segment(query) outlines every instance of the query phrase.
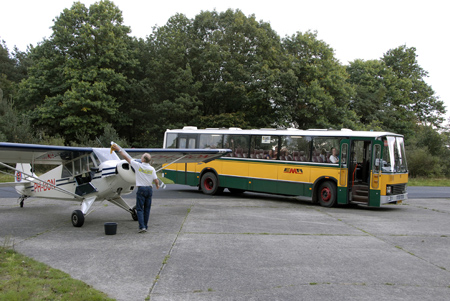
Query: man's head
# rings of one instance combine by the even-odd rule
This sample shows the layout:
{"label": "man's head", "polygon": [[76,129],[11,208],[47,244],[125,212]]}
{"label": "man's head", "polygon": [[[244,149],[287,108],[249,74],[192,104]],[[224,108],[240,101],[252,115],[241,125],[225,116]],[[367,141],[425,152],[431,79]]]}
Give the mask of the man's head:
{"label": "man's head", "polygon": [[144,153],[141,158],[141,161],[144,163],[150,163],[151,159],[151,155],[147,153]]}

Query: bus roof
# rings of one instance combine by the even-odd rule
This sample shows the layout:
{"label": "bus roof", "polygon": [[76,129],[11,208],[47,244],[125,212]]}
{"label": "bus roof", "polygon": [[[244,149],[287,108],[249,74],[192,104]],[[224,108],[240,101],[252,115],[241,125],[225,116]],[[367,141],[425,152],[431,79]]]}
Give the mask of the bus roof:
{"label": "bus roof", "polygon": [[182,129],[166,130],[166,133],[207,134],[229,134],[252,135],[276,135],[289,136],[287,135],[312,136],[337,137],[361,137],[374,138],[384,136],[398,136],[402,137],[404,135],[396,134],[391,132],[371,131],[355,131],[348,129],[335,130],[319,129],[314,129],[302,130],[293,128],[285,129],[251,129],[229,128],[215,128],[197,129],[197,127],[191,126],[186,126]]}

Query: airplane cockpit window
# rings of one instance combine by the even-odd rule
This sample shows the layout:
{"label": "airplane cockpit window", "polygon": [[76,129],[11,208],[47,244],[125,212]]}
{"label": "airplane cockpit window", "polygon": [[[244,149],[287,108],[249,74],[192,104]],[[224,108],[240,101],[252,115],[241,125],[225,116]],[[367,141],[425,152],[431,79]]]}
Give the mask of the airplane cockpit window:
{"label": "airplane cockpit window", "polygon": [[64,178],[73,176],[72,175],[72,162],[67,162],[69,163],[64,164],[62,168],[62,173],[61,177]]}
{"label": "airplane cockpit window", "polygon": [[93,148],[93,151],[97,158],[99,159],[100,163],[111,160],[121,160],[115,152],[112,152],[111,154],[110,149],[100,148]]}
{"label": "airplane cockpit window", "polygon": [[76,176],[81,174],[88,173],[94,169],[98,167],[98,161],[97,157],[93,154],[89,155],[87,155],[83,157],[80,157],[74,160],[67,162],[63,165],[62,173],[62,177],[70,177],[74,175]]}
{"label": "airplane cockpit window", "polygon": [[74,175],[77,175],[83,173],[87,168],[87,157],[81,157],[81,158],[74,160]]}
{"label": "airplane cockpit window", "polygon": [[91,155],[89,157],[89,169],[92,170],[93,168],[97,168],[100,164],[98,159],[95,154],[96,153],[91,153]]}

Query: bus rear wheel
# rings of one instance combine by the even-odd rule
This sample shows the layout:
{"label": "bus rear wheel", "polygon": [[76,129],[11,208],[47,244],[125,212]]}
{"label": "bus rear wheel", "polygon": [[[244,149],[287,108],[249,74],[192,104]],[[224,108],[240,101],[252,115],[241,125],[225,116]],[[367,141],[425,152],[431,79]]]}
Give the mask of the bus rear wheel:
{"label": "bus rear wheel", "polygon": [[337,195],[336,190],[337,192],[336,186],[335,184],[328,181],[326,181],[320,185],[318,193],[318,200],[320,205],[324,207],[332,207],[336,205],[337,203]]}
{"label": "bus rear wheel", "polygon": [[203,193],[209,195],[213,195],[221,192],[224,189],[219,187],[219,184],[217,176],[212,172],[207,172],[201,177],[200,186]]}

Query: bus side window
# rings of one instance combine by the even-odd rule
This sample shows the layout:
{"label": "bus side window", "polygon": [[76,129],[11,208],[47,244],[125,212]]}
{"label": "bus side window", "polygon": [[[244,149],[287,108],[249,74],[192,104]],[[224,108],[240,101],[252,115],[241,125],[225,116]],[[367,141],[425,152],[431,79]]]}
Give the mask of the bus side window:
{"label": "bus side window", "polygon": [[169,133],[168,133],[166,137],[166,143],[165,147],[168,148],[176,148],[177,134]]}
{"label": "bus side window", "polygon": [[276,159],[276,151],[278,144],[278,136],[266,135],[262,136],[258,135],[258,136],[251,136],[250,158],[255,159],[267,159],[272,160]]}
{"label": "bus side window", "polygon": [[186,144],[187,140],[186,138],[179,138],[179,146],[178,148],[184,149],[186,148]]}
{"label": "bus side window", "polygon": [[332,149],[335,148],[337,149],[335,150],[339,150],[340,140],[340,138],[332,137],[315,137],[313,143],[313,147],[312,158],[313,162],[326,163],[332,163],[330,159],[330,157],[332,154]]}
{"label": "bus side window", "polygon": [[249,150],[249,138],[251,138],[247,135],[224,135],[224,148],[230,149],[232,150],[231,157],[246,158],[248,158]]}
{"label": "bus side window", "polygon": [[211,149],[222,148],[222,135],[212,134],[202,134],[200,135],[199,144],[199,149]]}
{"label": "bus side window", "polygon": [[292,136],[284,136],[282,137],[280,153],[279,155],[280,160],[295,161],[307,162],[311,158],[309,158],[311,143],[311,137],[307,137],[303,136],[294,135]]}

